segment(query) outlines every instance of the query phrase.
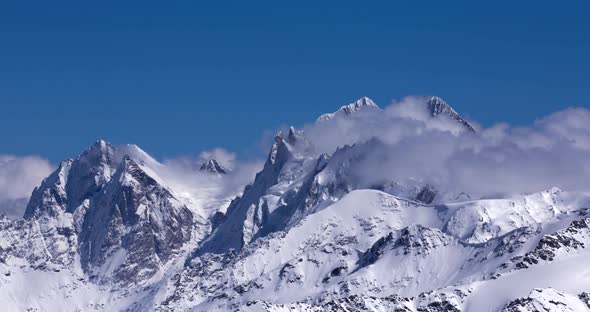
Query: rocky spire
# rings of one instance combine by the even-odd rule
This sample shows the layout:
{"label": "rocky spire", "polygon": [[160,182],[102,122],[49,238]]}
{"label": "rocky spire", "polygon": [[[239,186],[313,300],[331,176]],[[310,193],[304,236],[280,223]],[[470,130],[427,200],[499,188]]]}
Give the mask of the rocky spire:
{"label": "rocky spire", "polygon": [[199,169],[201,171],[210,173],[214,174],[225,175],[227,172],[225,168],[219,164],[217,160],[213,159],[210,159],[202,164]]}
{"label": "rocky spire", "polygon": [[25,212],[24,218],[38,217],[47,211],[53,216],[59,211],[66,212],[73,212],[86,199],[88,199],[101,189],[110,179],[112,174],[116,168],[116,160],[114,156],[114,149],[111,144],[103,140],[98,140],[79,156],[73,160],[69,159],[62,162],[57,170],[44,180],[42,184],[34,190]]}
{"label": "rocky spire", "polygon": [[[104,280],[112,279],[123,284],[131,284],[143,281],[158,273],[162,266],[190,239],[193,226],[193,215],[188,208],[177,199],[171,191],[161,184],[161,179],[125,154],[111,180],[104,187],[104,191],[94,197],[91,201],[79,235],[79,246],[82,268],[90,275],[95,275]],[[104,273],[104,267],[114,269],[112,275]],[[119,259],[112,254],[124,255],[124,259]]]}
{"label": "rocky spire", "polygon": [[467,129],[472,132],[476,132],[472,125],[465,120],[445,101],[441,97],[433,96],[428,100],[427,104],[430,115],[434,118],[441,116],[445,116],[451,119],[460,123]]}

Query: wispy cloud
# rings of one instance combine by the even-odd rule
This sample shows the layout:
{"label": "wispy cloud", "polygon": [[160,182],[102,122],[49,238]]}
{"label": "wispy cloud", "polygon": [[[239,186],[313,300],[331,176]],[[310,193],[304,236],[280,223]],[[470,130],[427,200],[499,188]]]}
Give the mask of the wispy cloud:
{"label": "wispy cloud", "polygon": [[[444,118],[432,118],[426,109],[426,99],[422,97],[408,97],[390,105],[380,112],[374,110],[360,111],[345,118],[339,118],[326,122],[307,124],[302,127],[314,147],[315,154],[326,153],[331,154],[340,147],[365,142],[375,137],[384,143],[365,151],[352,170],[358,184],[368,186],[387,181],[411,184],[434,184],[443,192],[456,194],[465,192],[476,198],[498,196],[510,193],[540,191],[554,186],[569,190],[590,190],[590,110],[582,108],[571,108],[554,113],[524,127],[515,127],[503,122],[487,128],[470,121],[478,131],[477,135],[465,130],[460,123]],[[243,190],[244,186],[253,181],[255,175],[262,167],[264,159],[242,160],[234,153],[217,147],[192,156],[163,159],[162,178],[176,190],[200,202],[207,209],[214,212]],[[5,212],[19,217],[31,192],[53,170],[48,160],[35,156],[20,157],[0,154],[0,213]],[[203,162],[213,158],[229,170],[228,175],[216,176],[198,170]],[[266,148],[271,147],[265,138]]]}
{"label": "wispy cloud", "polygon": [[0,214],[5,213],[11,217],[22,216],[28,198],[35,187],[39,185],[44,178],[50,174],[53,169],[48,160],[42,158],[37,156],[27,156],[21,157],[10,155],[0,155]]}
{"label": "wispy cloud", "polygon": [[366,151],[365,155],[355,167],[356,177],[367,185],[384,181],[396,181],[402,183],[429,183],[437,185],[443,191],[456,193],[466,192],[476,197],[498,196],[505,193],[530,192],[546,189],[554,186],[570,190],[590,190],[590,164],[590,109],[574,108],[557,112],[539,120],[527,127],[514,127],[508,124],[498,124],[486,129],[476,124],[478,135],[462,130],[462,126],[452,120],[443,118],[432,119],[426,109],[426,99],[419,97],[408,97],[385,108],[383,112],[366,111],[326,123],[304,125],[305,132],[314,145],[317,153],[332,153],[340,146],[362,142],[374,137],[379,138],[384,144]]}
{"label": "wispy cloud", "polygon": [[[256,173],[261,169],[263,164],[261,160],[241,160],[233,153],[221,148],[217,148],[210,150],[204,151],[195,156],[186,156],[166,159],[162,162],[165,167],[162,172],[163,178],[176,190],[195,200],[209,212],[213,212],[224,207],[231,199],[242,191],[244,186],[252,182]],[[208,172],[203,172],[198,169],[206,160],[215,159],[224,167],[228,169],[227,175],[213,175]]]}

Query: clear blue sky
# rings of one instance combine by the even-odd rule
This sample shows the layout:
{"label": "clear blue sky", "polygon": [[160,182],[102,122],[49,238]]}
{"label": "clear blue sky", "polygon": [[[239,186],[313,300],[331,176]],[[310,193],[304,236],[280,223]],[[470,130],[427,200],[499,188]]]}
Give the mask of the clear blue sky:
{"label": "clear blue sky", "polygon": [[462,114],[489,125],[499,121],[527,124],[551,112],[570,106],[590,106],[590,8],[582,2],[508,2],[486,1],[455,2],[395,1],[372,2],[362,1],[274,1],[270,2],[228,1],[92,1],[58,2],[1,1],[0,9],[0,154],[38,154],[56,162],[65,157],[74,156],[100,137],[118,143],[136,143],[158,157],[193,154],[201,150],[219,146],[236,151],[247,157],[258,152],[256,145],[265,130],[288,124],[298,125],[365,95],[383,106],[406,95],[435,94],[444,98]]}

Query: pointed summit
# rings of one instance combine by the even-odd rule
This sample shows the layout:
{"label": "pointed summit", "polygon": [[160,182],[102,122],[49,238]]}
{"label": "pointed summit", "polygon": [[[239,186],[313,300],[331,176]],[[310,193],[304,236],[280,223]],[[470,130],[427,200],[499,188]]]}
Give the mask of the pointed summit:
{"label": "pointed summit", "polygon": [[40,186],[33,191],[25,212],[24,218],[40,217],[44,215],[53,216],[66,212],[72,212],[81,205],[84,200],[89,198],[102,189],[103,185],[110,179],[116,168],[113,145],[103,140],[99,140],[94,143],[78,157],[72,160],[66,160],[62,162],[58,169],[47,178],[43,182]]}
{"label": "pointed summit", "polygon": [[321,115],[317,120],[319,122],[330,120],[337,117],[341,115],[346,116],[358,111],[368,109],[375,109],[380,110],[380,107],[376,104],[369,98],[365,96],[353,103],[348,104],[341,107],[340,109],[333,113],[329,113]]}
{"label": "pointed summit", "polygon": [[148,167],[153,170],[162,166],[157,161],[135,145],[120,145],[115,146],[101,138],[95,142],[80,155],[74,159],[68,159],[37,188],[33,192],[26,209],[25,218],[39,217],[46,213],[53,215],[64,212],[74,212],[85,200],[89,199],[102,189],[115,173],[120,163],[132,160],[139,165]]}
{"label": "pointed summit", "polygon": [[124,155],[112,178],[104,186],[101,192],[93,197],[82,222],[78,241],[82,268],[85,272],[105,281],[112,279],[123,284],[131,284],[148,279],[159,272],[162,267],[191,237],[193,216],[189,209],[177,199],[174,195],[150,169],[138,163],[128,155]]}
{"label": "pointed summit", "polygon": [[203,171],[214,174],[218,174],[223,175],[227,173],[226,169],[222,166],[214,159],[210,159],[202,164],[198,170]]}
{"label": "pointed summit", "polygon": [[82,155],[80,155],[80,158],[84,157],[101,158],[105,159],[113,155],[113,145],[110,143],[102,139],[100,139],[95,142],[85,151],[84,151]]}
{"label": "pointed summit", "polygon": [[427,104],[431,117],[435,118],[442,115],[447,117],[460,123],[471,132],[476,132],[472,125],[466,121],[445,101],[441,97],[433,96],[428,100]]}
{"label": "pointed summit", "polygon": [[432,117],[435,117],[442,113],[449,114],[457,114],[452,107],[451,107],[441,98],[436,96],[432,96],[427,103],[429,109],[431,113]]}
{"label": "pointed summit", "polygon": [[347,113],[348,114],[350,114],[366,107],[370,107],[379,108],[370,98],[366,97],[361,98],[355,102],[341,107],[340,109]]}
{"label": "pointed summit", "polygon": [[280,174],[285,165],[293,156],[290,150],[290,146],[285,140],[281,130],[276,135],[268,156],[262,170],[257,173],[253,183],[245,187],[242,196],[235,199],[227,209],[226,218],[226,222],[219,224],[214,233],[203,243],[202,247],[198,250],[196,255],[207,253],[222,253],[231,249],[238,250],[251,240],[253,236],[251,232],[244,228],[248,218],[248,212],[252,209],[260,204],[261,197],[267,194],[269,188],[278,183]]}
{"label": "pointed summit", "polygon": [[73,161],[68,159],[61,162],[58,168],[53,173],[43,180],[40,186],[34,189],[25,210],[24,219],[44,216],[55,217],[64,213],[67,208],[67,201],[66,186],[70,169]]}
{"label": "pointed summit", "polygon": [[287,148],[283,133],[282,131],[278,131],[276,135],[265,165],[265,167],[270,166],[274,166],[277,162],[280,163],[279,167],[282,167],[282,164],[287,161],[290,157],[290,153],[288,148]]}
{"label": "pointed summit", "polygon": [[98,148],[102,149],[107,147],[107,145],[111,145],[110,143],[103,139],[99,139],[93,143],[90,148],[90,149],[94,148]]}
{"label": "pointed summit", "polygon": [[294,144],[297,140],[297,136],[295,128],[291,126],[289,129],[288,137],[287,140],[289,144]]}

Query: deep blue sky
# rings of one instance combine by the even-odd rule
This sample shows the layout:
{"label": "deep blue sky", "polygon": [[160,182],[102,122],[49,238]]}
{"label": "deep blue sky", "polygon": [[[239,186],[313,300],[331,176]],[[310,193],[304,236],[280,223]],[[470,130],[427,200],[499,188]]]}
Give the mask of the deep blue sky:
{"label": "deep blue sky", "polygon": [[38,154],[56,162],[65,157],[76,155],[98,138],[105,138],[116,143],[136,143],[157,157],[171,157],[219,146],[234,150],[247,157],[259,152],[256,145],[265,130],[288,124],[298,125],[365,95],[383,106],[406,95],[435,94],[444,98],[461,113],[488,125],[501,121],[525,125],[551,112],[570,106],[590,106],[590,22],[587,5],[564,2],[539,3],[483,1],[461,2],[386,1],[382,2],[277,1],[269,2],[225,1],[105,2],[97,1],[55,2],[1,1],[0,9],[0,154]]}

